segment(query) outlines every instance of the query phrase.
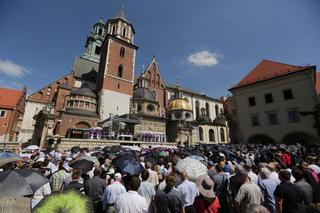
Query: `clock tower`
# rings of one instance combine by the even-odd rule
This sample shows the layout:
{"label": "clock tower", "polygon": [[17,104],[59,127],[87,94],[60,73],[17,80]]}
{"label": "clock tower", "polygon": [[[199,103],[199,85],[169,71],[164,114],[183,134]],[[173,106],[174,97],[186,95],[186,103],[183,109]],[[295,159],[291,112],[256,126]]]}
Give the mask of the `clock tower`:
{"label": "clock tower", "polygon": [[97,91],[100,104],[99,113],[102,120],[110,116],[110,112],[113,115],[120,115],[129,113],[130,107],[130,100],[133,94],[134,74],[136,51],[138,47],[134,45],[134,39],[135,31],[132,24],[126,19],[124,12],[124,8],[121,8],[118,15],[108,20],[106,24],[106,37],[102,45],[97,83]]}

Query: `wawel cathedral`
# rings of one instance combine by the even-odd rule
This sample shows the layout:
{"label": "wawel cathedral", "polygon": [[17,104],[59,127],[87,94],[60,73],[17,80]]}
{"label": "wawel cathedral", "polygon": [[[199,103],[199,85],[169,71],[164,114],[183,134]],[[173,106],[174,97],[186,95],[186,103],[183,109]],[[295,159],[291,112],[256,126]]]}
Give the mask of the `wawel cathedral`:
{"label": "wawel cathedral", "polygon": [[163,80],[156,58],[152,57],[150,64],[135,77],[135,66],[137,47],[134,41],[135,37],[135,28],[126,17],[122,8],[117,15],[105,22],[102,18],[94,25],[86,40],[84,54],[76,57],[70,72],[30,95],[27,99],[23,121],[17,142],[29,142],[33,144],[55,143],[62,138],[81,138],[106,140],[110,138],[126,137],[130,140],[137,141],[171,142],[183,145],[190,145],[202,143],[229,143],[228,127],[223,115],[223,104],[221,100],[209,97],[193,90],[181,87],[179,83],[169,84]]}

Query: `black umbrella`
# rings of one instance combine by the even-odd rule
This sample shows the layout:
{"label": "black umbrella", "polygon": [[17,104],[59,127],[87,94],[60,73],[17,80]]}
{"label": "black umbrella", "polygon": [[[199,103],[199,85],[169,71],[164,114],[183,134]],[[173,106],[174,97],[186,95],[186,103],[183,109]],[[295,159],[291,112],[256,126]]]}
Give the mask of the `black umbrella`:
{"label": "black umbrella", "polygon": [[3,195],[23,196],[35,194],[34,193],[35,191],[45,184],[49,182],[49,180],[45,177],[39,173],[33,170],[29,169],[18,169],[20,170],[15,170],[0,172],[0,194]]}
{"label": "black umbrella", "polygon": [[71,153],[76,153],[80,152],[80,147],[79,146],[75,146],[71,148]]}
{"label": "black umbrella", "polygon": [[115,165],[123,172],[127,173],[131,175],[139,175],[144,169],[142,165],[136,160],[127,156],[124,157],[119,159],[115,161]]}
{"label": "black umbrella", "polygon": [[84,174],[92,170],[93,166],[94,166],[94,162],[84,159],[82,159],[80,160],[74,161],[70,163],[69,162],[69,166],[75,169],[80,169],[82,170],[82,174]]}

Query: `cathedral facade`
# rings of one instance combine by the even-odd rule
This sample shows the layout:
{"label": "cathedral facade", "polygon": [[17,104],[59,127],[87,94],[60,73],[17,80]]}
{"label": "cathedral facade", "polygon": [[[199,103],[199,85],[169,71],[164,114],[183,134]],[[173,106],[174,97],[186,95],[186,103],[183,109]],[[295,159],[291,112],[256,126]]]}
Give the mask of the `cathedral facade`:
{"label": "cathedral facade", "polygon": [[132,126],[125,130],[133,135],[137,135],[137,140],[146,140],[146,135],[156,135],[157,140],[187,144],[208,143],[229,143],[228,128],[223,115],[223,104],[221,100],[212,98],[195,91],[175,85],[167,84],[162,78],[157,60],[154,56],[149,65],[135,79],[135,60],[137,48],[134,42],[135,31],[133,25],[126,19],[123,8],[117,15],[105,22],[102,18],[94,25],[91,32],[87,38],[83,55],[76,57],[71,71],[67,74],[29,96],[26,103],[26,110],[19,136],[18,142],[30,141],[35,144],[40,144],[52,139],[67,137],[84,137],[84,133],[93,127],[100,126],[112,118],[116,117]]}

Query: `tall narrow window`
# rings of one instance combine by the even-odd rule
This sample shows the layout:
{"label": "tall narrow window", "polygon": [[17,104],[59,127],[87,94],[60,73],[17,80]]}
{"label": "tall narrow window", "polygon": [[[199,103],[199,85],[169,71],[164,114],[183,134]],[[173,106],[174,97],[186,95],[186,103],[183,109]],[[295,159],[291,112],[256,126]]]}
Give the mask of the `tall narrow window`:
{"label": "tall narrow window", "polygon": [[295,123],[293,122],[299,122],[301,121],[299,112],[297,111],[288,111],[289,122]]}
{"label": "tall narrow window", "polygon": [[102,30],[103,29],[99,28],[98,33],[100,35],[102,35]]}
{"label": "tall narrow window", "polygon": [[126,28],[123,28],[123,37],[126,37]]}
{"label": "tall narrow window", "polygon": [[120,78],[122,78],[123,74],[123,67],[124,66],[120,65],[118,67],[118,72],[117,76]]}
{"label": "tall narrow window", "polygon": [[120,56],[123,57],[125,56],[125,48],[121,47],[120,50]]}
{"label": "tall narrow window", "polygon": [[221,142],[225,142],[225,135],[224,130],[222,127],[220,130],[220,134]]}
{"label": "tall narrow window", "polygon": [[210,142],[214,142],[215,140],[214,130],[212,129],[210,129],[209,132],[209,140]]}
{"label": "tall narrow window", "polygon": [[100,46],[96,46],[95,50],[95,54],[100,55],[101,49],[101,47]]}
{"label": "tall narrow window", "polygon": [[199,107],[200,109],[199,102],[200,101],[196,101],[195,103],[196,107],[196,118],[198,118],[200,114],[200,110]]}
{"label": "tall narrow window", "polygon": [[114,25],[112,28],[112,35],[114,35],[116,30],[116,27]]}
{"label": "tall narrow window", "polygon": [[255,97],[250,97],[248,98],[249,106],[255,106],[256,104]]}
{"label": "tall narrow window", "polygon": [[206,103],[206,114],[209,118],[210,116],[209,103]]}
{"label": "tall narrow window", "polygon": [[260,125],[259,116],[257,115],[251,115],[251,125],[254,126],[259,126]]}
{"label": "tall narrow window", "polygon": [[216,119],[218,117],[219,113],[219,109],[218,105],[215,105],[215,109]]}
{"label": "tall narrow window", "polygon": [[199,140],[202,141],[203,141],[203,130],[200,126],[199,128]]}

